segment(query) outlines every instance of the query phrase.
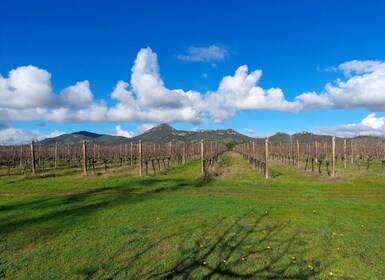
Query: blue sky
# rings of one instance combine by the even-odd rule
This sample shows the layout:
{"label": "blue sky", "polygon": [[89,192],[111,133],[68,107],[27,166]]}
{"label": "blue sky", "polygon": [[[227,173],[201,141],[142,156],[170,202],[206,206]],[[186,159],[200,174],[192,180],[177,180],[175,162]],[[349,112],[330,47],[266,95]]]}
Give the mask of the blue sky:
{"label": "blue sky", "polygon": [[385,3],[381,1],[142,1],[64,1],[15,0],[2,2],[0,18],[0,143],[25,142],[61,133],[82,130],[121,135],[133,135],[161,122],[167,122],[179,129],[204,129],[233,128],[242,133],[261,136],[270,135],[278,131],[292,133],[304,130],[346,136],[385,132],[385,35]]}

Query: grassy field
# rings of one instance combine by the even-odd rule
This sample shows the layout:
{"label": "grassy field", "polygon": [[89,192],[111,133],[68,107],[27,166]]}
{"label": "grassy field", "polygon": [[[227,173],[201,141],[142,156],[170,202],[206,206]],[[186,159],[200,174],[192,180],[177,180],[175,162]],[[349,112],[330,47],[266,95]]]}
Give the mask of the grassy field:
{"label": "grassy field", "polygon": [[225,279],[385,279],[385,175],[377,174],[356,176],[351,174],[331,180],[312,176],[292,167],[276,163],[271,165],[270,172],[273,178],[266,180],[248,165],[239,155],[229,152],[224,155],[216,167],[219,175],[213,178],[198,178],[200,167],[197,161],[153,177],[139,178],[129,174],[124,168],[103,174],[83,176],[77,173],[58,173],[55,177],[35,178],[16,176],[0,176],[0,278],[13,279]]}

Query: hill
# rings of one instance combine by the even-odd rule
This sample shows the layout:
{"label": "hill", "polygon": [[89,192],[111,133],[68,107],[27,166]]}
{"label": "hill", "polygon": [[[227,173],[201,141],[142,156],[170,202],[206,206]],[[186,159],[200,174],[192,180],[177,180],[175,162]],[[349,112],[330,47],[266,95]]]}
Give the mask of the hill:
{"label": "hill", "polygon": [[47,138],[41,141],[42,144],[47,145],[54,145],[56,142],[59,145],[68,145],[79,144],[85,141],[96,142],[102,144],[120,144],[128,142],[128,138],[120,136],[113,136],[109,135],[101,134],[85,131],[80,131],[78,132],[70,133],[51,138]]}
{"label": "hill", "polygon": [[[58,143],[59,145],[78,144],[85,140],[86,141],[112,145],[130,143],[130,142],[137,143],[141,140],[144,142],[196,142],[202,140],[200,139],[222,142],[226,144],[237,144],[252,141],[262,142],[266,138],[253,138],[242,134],[232,129],[216,130],[204,130],[196,131],[178,130],[167,124],[161,124],[148,130],[142,134],[131,138],[127,138],[122,136],[115,136],[103,134],[99,134],[86,131],[82,131],[61,135],[57,137],[45,139],[41,141],[42,144],[51,145]],[[304,131],[305,132],[297,133],[291,135],[281,132],[269,137],[270,143],[289,142],[291,141],[296,142],[298,140],[303,143],[308,143],[316,141],[321,142],[331,141],[332,136],[328,135],[320,135]],[[363,141],[377,141],[382,138],[371,136],[358,136],[350,139],[358,142]],[[336,141],[343,141],[343,138],[336,137]]]}
{"label": "hill", "polygon": [[178,130],[166,124],[161,124],[156,127],[150,129],[140,135],[131,138],[127,138],[122,136],[114,136],[102,134],[98,134],[86,131],[75,132],[68,134],[64,134],[57,137],[44,139],[40,143],[47,145],[54,145],[56,142],[58,145],[79,144],[85,140],[103,144],[123,144],[132,142],[137,143],[140,139],[144,142],[192,142],[199,141],[202,139],[206,140],[219,141],[228,144],[234,144],[252,141],[254,138],[238,133],[232,129],[220,130],[212,130],[192,131]]}
{"label": "hill", "polygon": [[250,137],[237,132],[232,129],[220,130],[207,130],[195,131],[177,130],[169,125],[165,124],[161,124],[158,126],[148,130],[142,134],[137,136],[130,139],[130,141],[137,142],[141,139],[142,141],[149,142],[170,142],[168,141],[177,142],[179,141],[184,142],[191,142],[200,141],[201,139],[215,141],[220,141],[224,143],[241,143],[251,141],[254,139]]}
{"label": "hill", "polygon": [[[324,142],[331,141],[332,137],[333,136],[327,135],[320,135],[304,131],[300,133],[296,133],[290,136],[290,135],[285,133],[279,132],[269,138],[269,142],[273,143],[286,142],[291,142],[289,141],[296,142],[298,138],[298,140],[303,143],[308,143],[317,141],[318,142]],[[342,138],[336,137],[337,142],[338,141],[343,139]]]}

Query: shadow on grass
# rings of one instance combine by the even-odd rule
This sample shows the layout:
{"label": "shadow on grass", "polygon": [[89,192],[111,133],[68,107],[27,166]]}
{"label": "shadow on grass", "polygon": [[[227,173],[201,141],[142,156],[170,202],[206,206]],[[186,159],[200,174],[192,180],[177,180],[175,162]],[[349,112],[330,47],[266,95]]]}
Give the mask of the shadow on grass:
{"label": "shadow on grass", "polygon": [[[96,211],[101,211],[106,208],[116,207],[120,205],[126,205],[132,203],[139,203],[148,199],[152,199],[152,195],[178,191],[190,187],[203,187],[206,183],[198,178],[194,180],[179,179],[147,178],[143,179],[137,178],[129,180],[129,183],[121,184],[116,186],[99,188],[84,192],[64,193],[46,193],[40,194],[45,198],[27,198],[31,201],[12,203],[10,202],[0,206],[0,210],[2,214],[0,220],[0,233],[10,233],[14,231],[22,231],[24,227],[29,227],[52,222],[56,225],[55,230],[58,231],[62,228],[64,229],[72,224],[76,224],[77,219],[89,217]],[[24,213],[19,216],[18,213]],[[24,195],[20,194],[21,198]]]}
{"label": "shadow on grass", "polygon": [[[121,267],[111,278],[117,278],[126,277],[132,279],[230,279],[307,279],[318,275],[330,266],[327,255],[321,256],[312,256],[311,260],[305,260],[305,255],[312,249],[300,242],[297,233],[287,234],[285,224],[277,225],[269,222],[268,214],[257,216],[250,212],[235,220],[220,219],[214,226],[198,227],[167,236],[155,242],[148,244],[126,261],[127,265]],[[164,259],[164,252],[161,252],[163,244],[171,243],[175,240],[186,240],[179,249],[179,257],[169,256],[166,265],[158,266],[159,260],[152,260],[147,257],[155,253]],[[146,266],[142,268],[143,273],[138,275],[136,271],[147,258]],[[193,236],[194,242],[188,242]]]}
{"label": "shadow on grass", "polygon": [[[99,271],[98,266],[90,273],[96,277],[147,279],[170,279],[174,278],[185,279],[192,277],[199,279],[222,278],[241,279],[264,278],[262,279],[275,278],[306,279],[317,274],[329,266],[328,256],[312,256],[311,263],[315,269],[308,269],[309,262],[305,260],[305,254],[312,248],[300,244],[297,233],[287,234],[287,225],[270,222],[268,214],[256,215],[250,212],[233,220],[226,218],[185,230],[172,230],[176,232],[156,240],[147,239],[144,243],[141,232],[136,232],[130,243],[135,249],[123,258],[115,257],[123,262],[120,267],[111,271]],[[190,187],[202,187],[208,182],[196,180],[152,178],[138,179],[120,185],[95,189],[85,192],[66,194],[52,194],[51,196],[18,203],[10,202],[1,207],[0,234],[11,234],[15,232],[28,232],[33,240],[48,240],[61,233],[66,232],[85,222],[89,225],[94,216],[104,210],[154,199],[157,195]],[[171,249],[163,244],[173,244],[175,241],[181,245],[170,255],[161,251],[174,250],[174,245]],[[164,266],[156,265],[165,255],[167,259]],[[19,247],[26,246],[30,239],[20,241]],[[79,271],[79,274],[91,274],[87,271]]]}

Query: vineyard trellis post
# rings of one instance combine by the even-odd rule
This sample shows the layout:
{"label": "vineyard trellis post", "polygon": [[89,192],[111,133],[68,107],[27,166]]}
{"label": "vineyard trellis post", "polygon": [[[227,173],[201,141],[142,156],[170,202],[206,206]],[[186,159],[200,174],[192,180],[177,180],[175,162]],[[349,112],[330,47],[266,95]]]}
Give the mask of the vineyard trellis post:
{"label": "vineyard trellis post", "polygon": [[97,161],[96,156],[96,144],[93,140],[92,145],[92,160],[91,164],[94,171],[95,169],[95,165]]}
{"label": "vineyard trellis post", "polygon": [[353,141],[350,141],[351,147],[351,153],[350,151],[351,155],[351,164],[355,163],[354,162],[354,154],[353,145]]}
{"label": "vineyard trellis post", "polygon": [[269,178],[268,165],[269,147],[268,149],[269,145],[269,141],[267,137],[265,140],[265,178],[267,179]]}
{"label": "vineyard trellis post", "polygon": [[125,162],[127,165],[128,161],[128,146],[126,142],[124,145],[124,156]]}
{"label": "vineyard trellis post", "polygon": [[69,143],[68,145],[68,151],[67,149],[68,155],[68,166],[70,169],[72,165],[71,164],[71,147]]}
{"label": "vineyard trellis post", "polygon": [[299,140],[298,138],[296,142],[297,146],[297,168],[301,167],[300,166],[299,160],[300,156],[300,151]]}
{"label": "vineyard trellis post", "polygon": [[133,144],[131,141],[130,146],[130,166],[133,167]]}
{"label": "vineyard trellis post", "polygon": [[142,140],[139,140],[139,175],[142,176]]}
{"label": "vineyard trellis post", "polygon": [[86,175],[87,175],[87,151],[86,142],[84,139],[83,144],[83,174]]}
{"label": "vineyard trellis post", "polygon": [[31,144],[31,162],[32,172],[34,176],[36,173],[36,169],[35,154],[34,141],[32,141]]}
{"label": "vineyard trellis post", "polygon": [[204,175],[205,173],[205,167],[204,164],[205,166],[204,162],[205,164],[204,159],[204,141],[202,138],[201,143],[201,175]]}
{"label": "vineyard trellis post", "polygon": [[56,141],[55,145],[54,156],[54,166],[56,170],[57,167],[57,160],[58,148],[58,144]]}
{"label": "vineyard trellis post", "polygon": [[252,145],[252,154],[253,152],[252,156],[253,162],[253,167],[256,168],[256,162],[255,157],[256,159],[255,147],[255,143],[253,140]]}
{"label": "vineyard trellis post", "polygon": [[183,143],[182,150],[182,164],[185,164],[186,162],[186,143]]}
{"label": "vineyard trellis post", "polygon": [[344,167],[346,170],[347,166],[347,157],[346,159],[347,155],[347,141],[345,138],[344,141],[343,147],[344,151],[343,150],[344,154]]}
{"label": "vineyard trellis post", "polygon": [[332,176],[333,178],[335,174],[336,164],[336,139],[333,135],[332,140]]}
{"label": "vineyard trellis post", "polygon": [[20,168],[24,167],[23,166],[23,145],[21,145],[20,150]]}

